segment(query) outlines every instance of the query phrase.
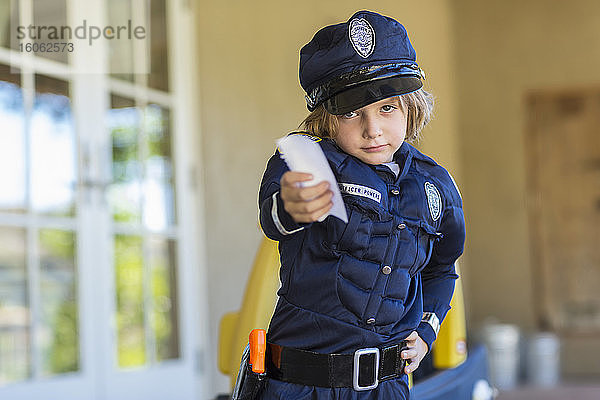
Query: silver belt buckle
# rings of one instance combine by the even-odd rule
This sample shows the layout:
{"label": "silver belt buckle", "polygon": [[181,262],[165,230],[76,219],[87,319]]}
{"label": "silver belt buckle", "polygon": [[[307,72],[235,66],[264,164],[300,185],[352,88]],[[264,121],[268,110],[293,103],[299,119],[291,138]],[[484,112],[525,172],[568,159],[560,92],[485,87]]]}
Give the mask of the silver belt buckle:
{"label": "silver belt buckle", "polygon": [[[358,391],[362,391],[374,389],[378,386],[378,372],[379,366],[380,352],[379,348],[365,348],[356,350],[354,354],[353,371],[353,386],[354,390]],[[375,354],[374,365],[374,381],[372,385],[366,386],[360,386],[359,382],[360,362],[360,357],[369,354]]]}

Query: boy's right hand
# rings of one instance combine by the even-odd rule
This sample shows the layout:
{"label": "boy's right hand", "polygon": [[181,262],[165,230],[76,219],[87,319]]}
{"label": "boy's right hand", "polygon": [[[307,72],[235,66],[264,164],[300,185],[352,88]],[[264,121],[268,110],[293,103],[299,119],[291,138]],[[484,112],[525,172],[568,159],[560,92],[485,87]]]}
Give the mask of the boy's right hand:
{"label": "boy's right hand", "polygon": [[281,188],[280,193],[285,209],[292,217],[296,223],[310,223],[316,221],[330,210],[333,205],[332,201],[333,193],[329,188],[329,182],[323,181],[313,186],[302,187],[299,183],[312,180],[313,178],[311,174],[291,171],[284,173],[280,181]]}

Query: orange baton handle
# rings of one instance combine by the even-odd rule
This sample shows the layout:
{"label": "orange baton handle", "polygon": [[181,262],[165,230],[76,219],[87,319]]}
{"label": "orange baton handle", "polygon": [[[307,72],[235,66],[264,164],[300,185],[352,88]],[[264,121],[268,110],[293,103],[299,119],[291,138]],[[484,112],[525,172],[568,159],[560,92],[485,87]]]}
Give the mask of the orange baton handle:
{"label": "orange baton handle", "polygon": [[265,371],[266,340],[266,331],[263,329],[255,329],[250,332],[249,338],[249,344],[250,350],[249,361],[252,367],[252,371],[256,373],[264,373]]}

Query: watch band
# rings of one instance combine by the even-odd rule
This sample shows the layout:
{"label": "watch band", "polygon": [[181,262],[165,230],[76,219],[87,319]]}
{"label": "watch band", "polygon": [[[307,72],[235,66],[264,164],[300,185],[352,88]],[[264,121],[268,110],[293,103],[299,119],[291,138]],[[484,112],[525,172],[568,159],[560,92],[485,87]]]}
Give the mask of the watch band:
{"label": "watch band", "polygon": [[440,327],[440,323],[439,319],[435,313],[431,312],[424,312],[423,315],[421,322],[425,322],[429,324],[433,329],[437,338],[437,334],[438,335]]}

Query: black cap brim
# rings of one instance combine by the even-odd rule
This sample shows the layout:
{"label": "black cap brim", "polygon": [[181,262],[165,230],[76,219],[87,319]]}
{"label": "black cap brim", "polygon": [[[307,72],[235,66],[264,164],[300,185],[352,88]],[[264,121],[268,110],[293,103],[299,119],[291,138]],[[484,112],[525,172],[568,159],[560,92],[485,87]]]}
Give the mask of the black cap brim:
{"label": "black cap brim", "polygon": [[343,91],[324,101],[323,105],[328,112],[334,115],[342,115],[383,99],[413,92],[423,87],[423,84],[420,78],[412,76],[395,76],[390,78],[376,79],[361,84]]}

